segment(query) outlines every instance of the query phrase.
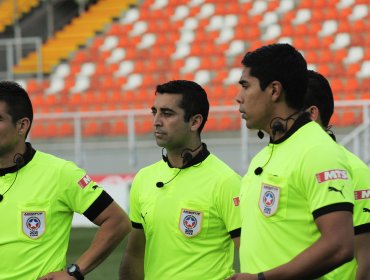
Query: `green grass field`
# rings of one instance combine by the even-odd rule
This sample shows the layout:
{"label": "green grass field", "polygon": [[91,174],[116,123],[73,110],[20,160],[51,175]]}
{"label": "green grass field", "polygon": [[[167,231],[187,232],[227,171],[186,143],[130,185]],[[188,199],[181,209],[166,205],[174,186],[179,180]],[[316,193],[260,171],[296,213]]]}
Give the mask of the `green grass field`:
{"label": "green grass field", "polygon": [[[112,253],[104,262],[93,271],[89,273],[85,279],[90,280],[118,280],[118,273],[119,267],[124,250],[127,243],[127,237]],[[76,228],[72,228],[72,229],[67,257],[67,263],[73,263],[89,245],[95,234],[97,228]],[[238,259],[238,255],[236,252],[235,257],[236,262],[235,270],[239,272]]]}

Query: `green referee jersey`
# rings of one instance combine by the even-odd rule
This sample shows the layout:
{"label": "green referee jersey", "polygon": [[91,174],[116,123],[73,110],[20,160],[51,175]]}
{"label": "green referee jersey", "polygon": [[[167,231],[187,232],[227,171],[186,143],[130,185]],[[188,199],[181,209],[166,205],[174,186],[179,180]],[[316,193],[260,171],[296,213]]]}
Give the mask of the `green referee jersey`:
{"label": "green referee jersey", "polygon": [[[192,166],[182,169],[170,168],[166,162],[161,161],[140,170],[134,178],[130,195],[130,217],[135,227],[142,226],[146,237],[146,243],[144,265],[145,279],[161,280],[174,279],[198,279],[207,280],[224,279],[234,273],[233,268],[234,245],[229,232],[240,229],[239,193],[240,189],[240,176],[214,155],[210,154],[202,161]],[[156,187],[156,181],[168,182],[171,178],[175,178],[161,188]]]}
{"label": "green referee jersey", "polygon": [[[353,189],[345,154],[318,124],[310,121],[303,115],[295,123],[291,129],[284,137],[273,144],[271,143],[254,157],[242,182],[240,200],[242,227],[240,251],[241,272],[256,273],[269,270],[288,262],[319,239],[320,234],[315,223],[315,218],[332,211],[341,210],[353,211]],[[263,167],[263,171],[259,176],[253,172],[259,167]]]}
{"label": "green referee jersey", "polygon": [[[355,235],[363,234],[365,233],[369,234],[370,230],[370,171],[368,166],[361,160],[355,155],[346,149],[342,146],[340,146],[347,156],[351,169],[350,171],[352,178],[354,190],[354,206],[353,221],[355,229]],[[326,275],[327,279],[345,279],[352,280],[356,279],[357,262],[355,257],[351,262],[346,263],[337,269]]]}
{"label": "green referee jersey", "polygon": [[72,218],[74,212],[83,213],[97,198],[102,192],[101,188],[92,187],[96,185],[88,176],[85,171],[77,167],[74,163],[63,160],[37,150],[32,159],[24,166],[16,172],[6,174],[0,177],[0,193],[3,193],[13,184],[0,203],[1,222],[2,228],[0,236],[0,251],[1,255],[0,268],[0,280],[34,280],[41,276],[53,271],[64,270],[66,263],[66,253],[68,245]]}

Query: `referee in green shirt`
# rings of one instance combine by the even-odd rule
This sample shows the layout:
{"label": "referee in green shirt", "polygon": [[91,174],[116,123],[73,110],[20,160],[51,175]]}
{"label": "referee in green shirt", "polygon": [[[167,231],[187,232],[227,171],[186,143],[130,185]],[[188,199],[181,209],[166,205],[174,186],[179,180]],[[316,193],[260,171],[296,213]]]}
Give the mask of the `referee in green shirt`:
{"label": "referee in green shirt", "polygon": [[[33,110],[31,102],[26,91],[15,82],[0,81],[0,203],[1,223],[2,227],[0,237],[0,280],[9,280],[84,279],[85,275],[99,265],[119,243],[130,230],[130,224],[127,216],[124,212],[103,189],[96,185],[84,171],[73,163],[42,152],[34,149],[30,143],[25,142],[33,120]],[[68,247],[70,231],[74,212],[82,214],[99,226],[96,235],[89,248],[72,264],[66,266],[66,254]]]}
{"label": "referee in green shirt", "polygon": [[[328,279],[359,279],[363,280],[370,279],[370,171],[368,166],[358,157],[346,149],[342,146],[340,146],[347,155],[347,159],[351,167],[350,172],[352,178],[354,190],[354,207],[353,220],[355,236],[355,257],[352,261],[345,264],[326,275]],[[331,126],[329,125],[330,119],[334,111],[334,100],[332,90],[328,81],[324,76],[310,69],[308,73],[309,77],[308,90],[305,99],[305,109],[310,112],[311,118],[320,124],[335,140],[335,136],[331,131]]]}
{"label": "referee in green shirt", "polygon": [[154,135],[158,146],[162,147],[162,160],[141,169],[134,178],[130,194],[130,217],[133,229],[130,235],[120,271],[120,279],[149,279],[153,280],[184,279],[220,280],[230,276],[234,273],[233,267],[234,247],[239,245],[240,227],[239,200],[240,176],[207,149],[206,144],[202,143],[200,135],[208,117],[209,105],[206,93],[202,87],[192,81],[176,80],[157,86],[155,100],[152,108]]}
{"label": "referee in green shirt", "polygon": [[243,70],[239,83],[242,87],[236,98],[239,105],[239,110],[249,129],[263,130],[270,135],[270,143],[253,158],[242,181],[240,201],[242,226],[240,252],[241,273],[229,279],[265,279],[270,280],[279,279],[309,279],[318,278],[353,258],[353,228],[352,223],[353,197],[352,181],[349,173],[350,167],[342,150],[319,125],[311,120],[309,114],[303,111],[304,101],[308,83],[307,64],[301,53],[289,44],[270,44],[247,53],[242,60]]}

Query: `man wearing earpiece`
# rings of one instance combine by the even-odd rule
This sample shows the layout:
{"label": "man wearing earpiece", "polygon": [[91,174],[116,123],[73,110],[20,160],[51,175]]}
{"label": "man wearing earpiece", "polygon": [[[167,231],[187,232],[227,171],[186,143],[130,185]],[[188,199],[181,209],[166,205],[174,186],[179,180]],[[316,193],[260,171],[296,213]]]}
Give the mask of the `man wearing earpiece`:
{"label": "man wearing earpiece", "polygon": [[[370,280],[370,212],[365,210],[370,209],[370,171],[368,166],[359,158],[342,146],[340,146],[345,152],[351,165],[350,173],[353,180],[355,202],[354,203],[354,213],[353,218],[355,237],[355,257],[351,262],[347,263],[331,272],[327,277],[333,277],[330,279],[347,279]],[[312,119],[320,124],[332,137],[335,141],[335,137],[330,128],[329,122],[334,110],[334,100],[332,91],[328,80],[322,75],[310,69],[308,75],[308,88],[305,100],[305,104],[304,108],[310,113]]]}
{"label": "man wearing earpiece", "polygon": [[[0,203],[1,223],[0,246],[0,279],[5,280],[69,280],[84,279],[85,275],[99,265],[119,243],[130,230],[130,223],[126,214],[110,196],[93,182],[83,169],[79,168],[73,163],[42,152],[34,149],[26,139],[31,127],[33,119],[33,108],[27,92],[17,83],[8,81],[0,81]],[[66,266],[66,254],[68,247],[70,231],[74,212],[81,213],[94,223],[99,226],[96,235],[89,248],[72,264]]]}
{"label": "man wearing earpiece", "polygon": [[133,229],[130,235],[120,271],[120,279],[125,280],[135,279],[162,280],[174,279],[191,280],[197,279],[208,280],[225,279],[233,274],[234,244],[238,247],[240,232],[239,200],[240,176],[207,149],[207,145],[201,142],[201,132],[208,118],[209,105],[206,93],[202,87],[195,82],[182,80],[175,80],[156,86],[155,99],[152,109],[154,134],[158,146],[162,148],[162,160],[140,170],[134,178],[130,194],[130,213]]}
{"label": "man wearing earpiece", "polygon": [[270,136],[270,143],[253,158],[246,174],[242,180],[240,203],[242,226],[240,250],[241,273],[228,279],[276,280],[289,279],[326,279],[325,274],[353,258],[353,229],[352,225],[353,191],[349,168],[344,153],[321,128],[317,123],[311,121],[309,114],[303,111],[304,99],[307,88],[307,65],[305,59],[295,48],[288,44],[274,44],[264,46],[246,54],[242,60],[243,72],[239,82],[241,89],[236,98],[241,114],[248,128],[264,131]]}

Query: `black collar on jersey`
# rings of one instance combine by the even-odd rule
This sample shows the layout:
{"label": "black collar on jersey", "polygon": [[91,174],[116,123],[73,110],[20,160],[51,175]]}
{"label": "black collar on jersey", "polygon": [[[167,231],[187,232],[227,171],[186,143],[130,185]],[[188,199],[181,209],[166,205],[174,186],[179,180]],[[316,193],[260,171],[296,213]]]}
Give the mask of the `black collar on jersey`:
{"label": "black collar on jersey", "polygon": [[308,112],[303,112],[296,120],[293,124],[291,128],[279,139],[275,141],[274,142],[270,136],[270,143],[273,144],[278,144],[283,142],[296,132],[297,130],[306,124],[312,121],[310,117],[310,113]]}
{"label": "black collar on jersey", "polygon": [[36,152],[36,150],[32,148],[31,144],[28,142],[26,142],[26,150],[24,154],[22,155],[22,159],[19,164],[15,164],[14,166],[9,167],[0,169],[0,176],[3,176],[9,173],[13,173],[17,171],[27,164],[27,163],[31,161]]}
{"label": "black collar on jersey", "polygon": [[[202,143],[202,149],[188,162],[183,166],[179,169],[183,169],[188,167],[193,166],[200,163],[206,159],[210,154],[205,143]],[[174,168],[169,161],[167,157],[168,156],[163,156],[163,160],[167,163],[170,168]]]}

